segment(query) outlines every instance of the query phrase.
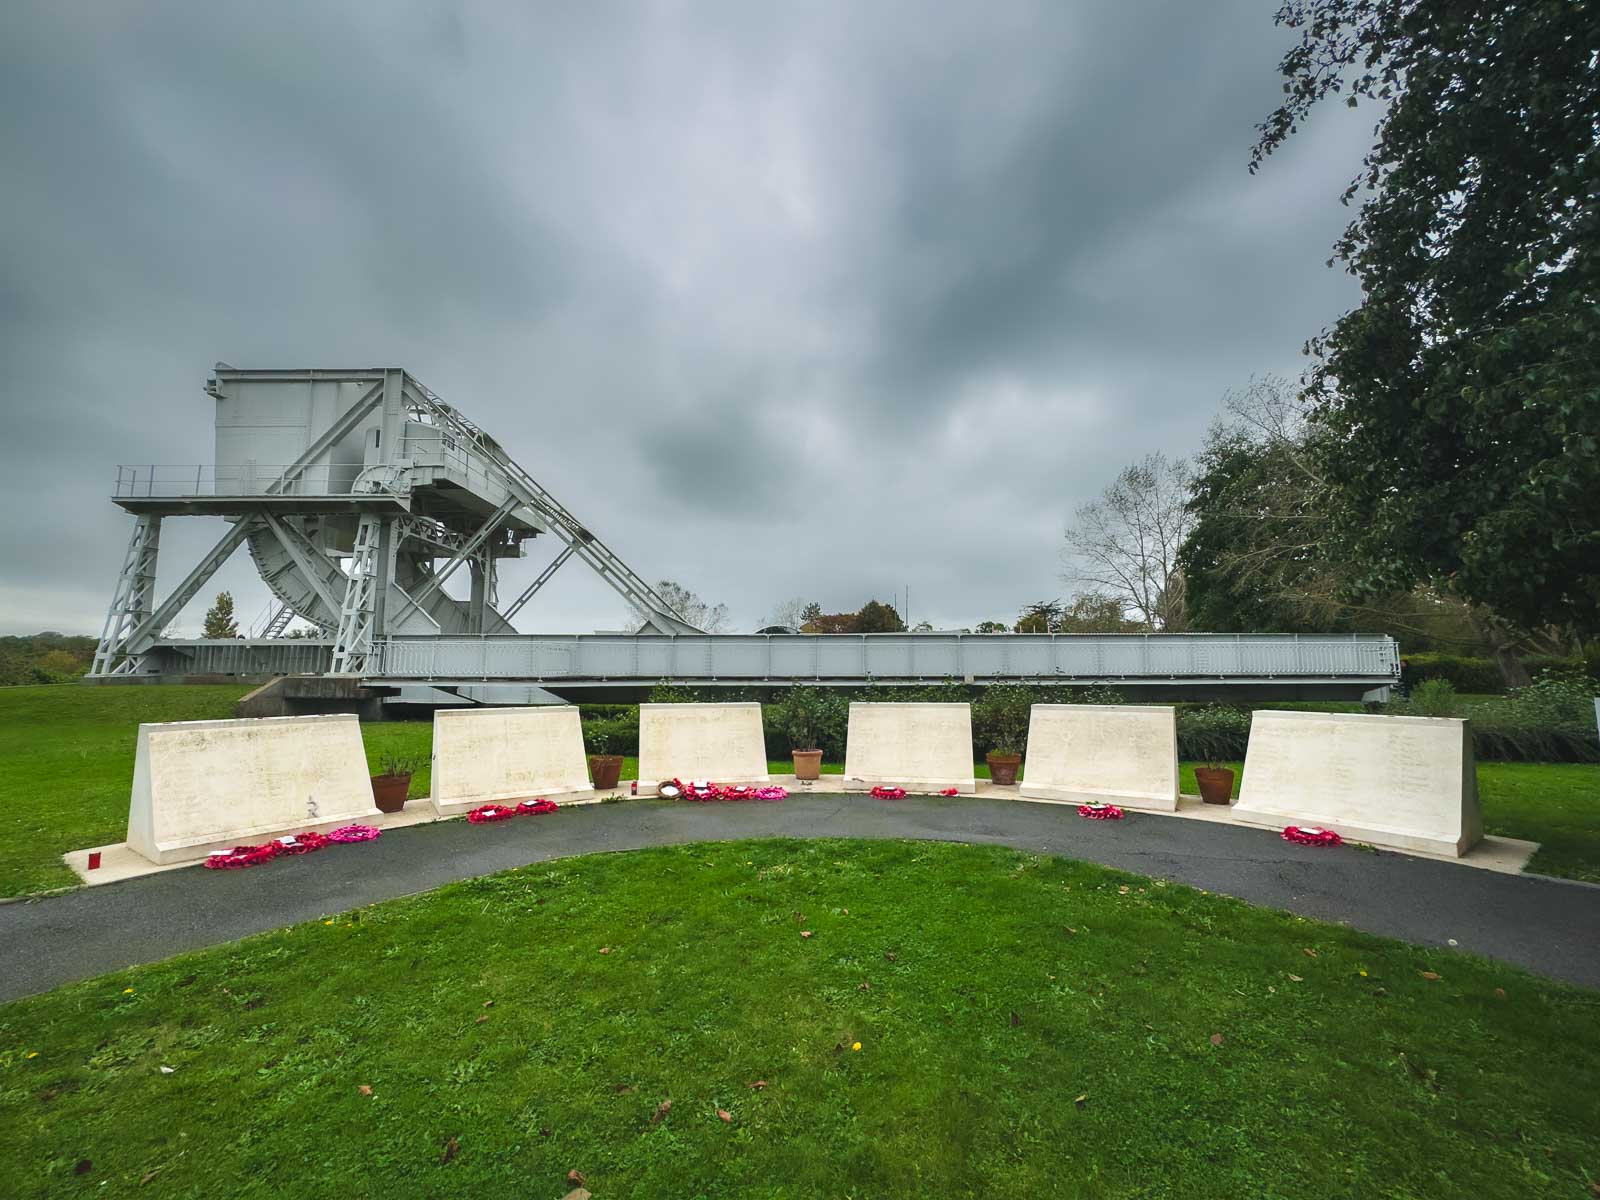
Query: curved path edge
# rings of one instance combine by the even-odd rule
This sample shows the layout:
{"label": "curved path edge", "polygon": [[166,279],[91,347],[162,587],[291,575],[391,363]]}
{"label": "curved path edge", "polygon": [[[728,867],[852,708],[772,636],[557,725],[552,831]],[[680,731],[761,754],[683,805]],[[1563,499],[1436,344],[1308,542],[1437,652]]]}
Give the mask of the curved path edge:
{"label": "curved path edge", "polygon": [[393,830],[371,843],[288,859],[243,871],[180,870],[0,907],[0,1002],[34,994],[74,981],[496,871],[577,855],[693,842],[765,837],[901,838],[995,844],[1083,860],[1179,882],[1244,900],[1426,946],[1455,947],[1583,986],[1600,988],[1600,888],[1544,877],[1465,869],[1456,864],[1347,847],[1331,850],[1291,845],[1268,831],[1133,813],[1119,822],[1085,821],[1069,807],[969,798],[912,797],[887,803],[859,795],[802,794],[777,803],[673,803],[649,800],[569,808],[552,815],[483,826],[452,821]]}

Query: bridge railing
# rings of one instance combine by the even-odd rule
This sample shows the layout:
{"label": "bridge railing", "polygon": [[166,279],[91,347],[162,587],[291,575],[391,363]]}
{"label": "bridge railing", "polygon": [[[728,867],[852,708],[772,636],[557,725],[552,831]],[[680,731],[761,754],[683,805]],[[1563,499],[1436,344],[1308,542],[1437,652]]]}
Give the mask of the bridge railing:
{"label": "bridge railing", "polygon": [[1397,680],[1400,669],[1396,642],[1385,635],[1241,635],[1221,634],[1089,635],[972,635],[946,634],[632,636],[631,635],[514,635],[479,637],[391,637],[381,640],[376,676],[411,679],[646,680],[777,680],[986,681],[1012,679],[1097,680],[1140,679],[1177,681],[1370,680],[1377,686]]}

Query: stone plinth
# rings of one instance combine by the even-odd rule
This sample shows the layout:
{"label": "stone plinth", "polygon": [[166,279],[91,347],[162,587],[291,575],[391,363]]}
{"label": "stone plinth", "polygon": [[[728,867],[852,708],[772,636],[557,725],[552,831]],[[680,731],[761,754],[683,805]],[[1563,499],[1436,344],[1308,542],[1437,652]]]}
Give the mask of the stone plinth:
{"label": "stone plinth", "polygon": [[844,785],[847,790],[865,790],[878,785],[905,787],[908,791],[935,792],[953,788],[969,794],[975,791],[970,705],[966,703],[852,703],[849,709]]}
{"label": "stone plinth", "polygon": [[758,703],[736,703],[640,704],[638,777],[641,795],[653,791],[660,782],[673,779],[709,781],[724,784],[769,783],[761,707]]}
{"label": "stone plinth", "polygon": [[1177,742],[1175,708],[1168,706],[1037,705],[1032,706],[1023,780],[1018,790],[1022,797],[1076,804],[1096,802],[1175,812],[1178,799]]}
{"label": "stone plinth", "polygon": [[440,816],[463,813],[484,804],[589,792],[590,786],[578,709],[571,705],[442,709],[435,712],[432,769],[432,803]]}
{"label": "stone plinth", "polygon": [[1331,828],[1345,838],[1394,849],[1460,856],[1483,837],[1471,736],[1465,720],[1275,711],[1256,711],[1253,717],[1240,793],[1233,812],[1238,820],[1274,828],[1290,824]]}
{"label": "stone plinth", "polygon": [[132,849],[158,865],[206,857],[209,852],[285,834],[368,818],[375,810],[358,719],[353,714],[145,724],[139,726],[127,841]]}

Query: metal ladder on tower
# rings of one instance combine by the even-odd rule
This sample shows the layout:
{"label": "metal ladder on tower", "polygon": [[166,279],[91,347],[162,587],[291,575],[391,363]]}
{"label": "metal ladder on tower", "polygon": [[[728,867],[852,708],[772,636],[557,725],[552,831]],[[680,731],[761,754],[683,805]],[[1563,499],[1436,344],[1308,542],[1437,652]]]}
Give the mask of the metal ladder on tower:
{"label": "metal ladder on tower", "polygon": [[360,675],[366,673],[372,655],[382,523],[375,514],[363,514],[358,527],[353,549],[350,572],[335,639],[332,667],[332,674]]}
{"label": "metal ladder on tower", "polygon": [[136,658],[119,653],[130,634],[153,613],[161,517],[142,513],[137,518],[90,672],[92,676],[131,673],[136,669]]}

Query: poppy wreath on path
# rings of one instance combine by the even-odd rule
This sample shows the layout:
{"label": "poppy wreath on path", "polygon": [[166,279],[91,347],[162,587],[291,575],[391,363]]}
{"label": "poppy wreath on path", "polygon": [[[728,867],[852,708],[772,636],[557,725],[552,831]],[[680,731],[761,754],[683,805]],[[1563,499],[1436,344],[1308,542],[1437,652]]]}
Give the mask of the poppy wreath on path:
{"label": "poppy wreath on path", "polygon": [[1284,840],[1296,844],[1312,846],[1335,847],[1342,845],[1342,836],[1331,830],[1308,827],[1304,828],[1291,825],[1285,827],[1280,835]]}
{"label": "poppy wreath on path", "polygon": [[684,781],[674,778],[670,785],[677,790],[677,797],[698,802],[723,801],[746,801],[750,800],[777,801],[787,797],[787,790],[779,786],[756,787],[752,786],[722,786],[706,781]]}
{"label": "poppy wreath on path", "polygon": [[870,795],[875,798],[885,800],[896,800],[903,799],[907,794],[906,790],[900,787],[875,786],[871,788]]}
{"label": "poppy wreath on path", "polygon": [[950,787],[941,790],[939,794],[946,797],[953,797],[959,795],[959,790],[954,787]]}
{"label": "poppy wreath on path", "polygon": [[246,845],[238,846],[226,851],[214,852],[205,859],[204,864],[207,869],[235,869],[253,866],[269,861],[279,854],[280,848],[277,842],[271,842],[261,845]]}
{"label": "poppy wreath on path", "polygon": [[517,803],[516,812],[520,815],[542,815],[556,812],[559,807],[556,803],[546,798],[540,798],[530,802],[524,801]]}
{"label": "poppy wreath on path", "polygon": [[467,814],[466,818],[469,823],[476,824],[496,822],[507,820],[517,815],[517,810],[503,805],[495,804],[487,804],[474,809]]}
{"label": "poppy wreath on path", "polygon": [[1077,812],[1082,817],[1093,820],[1121,820],[1124,816],[1124,811],[1119,807],[1113,804],[1087,803],[1079,806]]}
{"label": "poppy wreath on path", "polygon": [[329,842],[340,844],[356,843],[374,840],[381,836],[381,831],[377,828],[369,825],[351,824],[334,830],[326,835]]}
{"label": "poppy wreath on path", "polygon": [[325,835],[310,831],[277,839],[278,853],[284,855],[296,855],[314,852],[323,848],[330,844],[330,839]]}

